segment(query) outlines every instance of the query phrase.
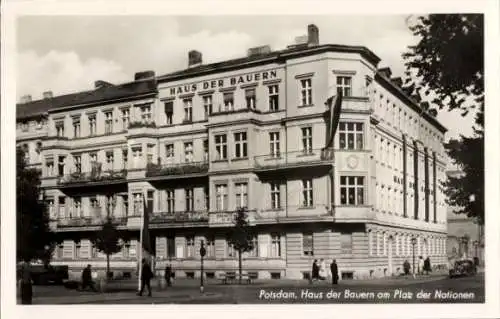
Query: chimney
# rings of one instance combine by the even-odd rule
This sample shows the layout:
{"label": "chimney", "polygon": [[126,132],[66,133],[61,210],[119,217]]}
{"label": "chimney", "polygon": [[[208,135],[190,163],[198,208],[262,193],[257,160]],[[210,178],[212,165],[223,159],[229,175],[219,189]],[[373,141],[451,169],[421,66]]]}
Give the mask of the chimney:
{"label": "chimney", "polygon": [[31,95],[25,95],[21,97],[21,103],[24,103],[22,104],[28,103],[32,101],[32,99]]}
{"label": "chimney", "polygon": [[397,77],[392,79],[391,78],[391,82],[393,82],[397,87],[401,87],[402,85],[402,81],[401,77]]}
{"label": "chimney", "polygon": [[50,99],[54,96],[53,95],[52,91],[45,91],[47,92],[43,92],[43,99]]}
{"label": "chimney", "polygon": [[112,84],[105,81],[99,80],[98,80],[94,82],[95,89],[97,89],[108,86],[112,86]]}
{"label": "chimney", "polygon": [[198,66],[202,64],[202,53],[198,51],[194,50],[190,50],[188,54],[188,67],[193,67]]}
{"label": "chimney", "polygon": [[308,46],[318,46],[319,44],[319,30],[317,26],[313,24],[309,24],[311,25],[308,25]]}
{"label": "chimney", "polygon": [[150,70],[146,71],[144,71],[135,73],[135,78],[134,76],[135,81],[141,80],[152,79],[155,77],[155,72]]}
{"label": "chimney", "polygon": [[389,78],[392,74],[392,72],[390,68],[388,67],[384,67],[386,68],[382,68],[377,71],[386,77]]}
{"label": "chimney", "polygon": [[271,52],[271,49],[269,45],[267,45],[263,46],[255,47],[248,49],[247,54],[248,57],[260,55],[267,54]]}

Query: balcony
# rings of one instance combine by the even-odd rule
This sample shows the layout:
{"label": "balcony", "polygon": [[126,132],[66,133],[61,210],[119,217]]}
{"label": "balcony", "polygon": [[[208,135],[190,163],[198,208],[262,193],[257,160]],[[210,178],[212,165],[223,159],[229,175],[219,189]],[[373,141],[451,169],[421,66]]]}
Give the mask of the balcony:
{"label": "balcony", "polygon": [[207,161],[200,162],[191,162],[171,164],[163,164],[165,165],[151,163],[147,164],[146,169],[146,177],[158,177],[181,176],[191,176],[204,175],[208,173],[209,166]]}
{"label": "balcony", "polygon": [[[96,216],[92,217],[81,217],[61,218],[57,219],[57,228],[68,228],[89,227],[99,227],[103,225],[106,221],[106,217],[99,217]],[[127,219],[126,217],[119,217],[111,216],[113,224],[118,226],[122,225],[126,225]]]}
{"label": "balcony", "polygon": [[[236,211],[225,211],[221,212],[210,212],[209,217],[209,222],[210,226],[223,227],[229,227],[234,226],[235,222],[235,217],[237,213]],[[247,215],[247,219],[250,225],[255,225],[256,214],[256,210],[250,210],[246,211]]]}
{"label": "balcony", "polygon": [[66,175],[59,177],[58,184],[64,186],[77,185],[81,186],[97,184],[113,184],[118,183],[125,182],[127,173],[125,169],[119,170],[108,170],[106,171],[94,170],[90,172],[77,172]]}
{"label": "balcony", "polygon": [[209,215],[207,211],[191,211],[187,212],[157,212],[153,213],[150,217],[150,224],[175,224],[198,223],[208,223],[209,219]]}
{"label": "balcony", "polygon": [[283,153],[255,156],[255,167],[257,171],[279,170],[284,169],[307,167],[323,165],[329,165],[333,164],[334,158],[334,154],[332,149],[314,149],[316,150],[304,151],[296,151]]}

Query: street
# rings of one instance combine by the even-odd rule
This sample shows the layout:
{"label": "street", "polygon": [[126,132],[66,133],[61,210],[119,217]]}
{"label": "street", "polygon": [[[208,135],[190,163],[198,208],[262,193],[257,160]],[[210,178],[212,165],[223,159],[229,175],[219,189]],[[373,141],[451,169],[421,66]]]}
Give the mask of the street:
{"label": "street", "polygon": [[257,304],[306,303],[435,303],[477,303],[484,302],[484,273],[471,277],[450,279],[445,276],[436,276],[416,278],[394,278],[357,281],[343,281],[333,288],[329,282],[318,282],[310,283],[306,281],[292,280],[262,281],[248,285],[223,285],[215,281],[208,282],[202,294],[199,290],[199,280],[179,280],[171,287],[161,291],[153,286],[153,297],[148,297],[146,293],[141,297],[135,295],[135,283],[131,282],[128,286],[105,293],[81,292],[67,289],[61,286],[35,286],[33,304]]}

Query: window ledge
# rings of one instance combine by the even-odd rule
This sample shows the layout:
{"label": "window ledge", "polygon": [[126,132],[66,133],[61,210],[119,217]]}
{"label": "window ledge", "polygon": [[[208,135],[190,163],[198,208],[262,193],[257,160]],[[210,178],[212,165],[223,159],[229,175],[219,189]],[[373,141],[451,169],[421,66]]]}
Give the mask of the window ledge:
{"label": "window ledge", "polygon": [[304,105],[298,105],[298,108],[301,108],[314,107],[314,104],[308,104]]}
{"label": "window ledge", "polygon": [[303,153],[299,155],[296,156],[298,157],[304,157],[317,155],[313,152],[309,152],[311,153]]}
{"label": "window ledge", "polygon": [[247,157],[233,157],[235,158],[231,159],[232,163],[234,161],[242,161],[250,159]]}
{"label": "window ledge", "polygon": [[312,206],[302,206],[297,209],[301,210],[312,210],[316,208],[314,205]]}
{"label": "window ledge", "polygon": [[219,163],[226,162],[227,164],[228,160],[228,159],[220,159],[216,160],[212,160],[212,163]]}

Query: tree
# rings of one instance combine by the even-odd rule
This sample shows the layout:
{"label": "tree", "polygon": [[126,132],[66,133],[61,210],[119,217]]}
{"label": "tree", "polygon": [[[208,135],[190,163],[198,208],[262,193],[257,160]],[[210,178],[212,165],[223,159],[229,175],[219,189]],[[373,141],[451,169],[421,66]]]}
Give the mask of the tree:
{"label": "tree", "polygon": [[427,99],[432,105],[441,111],[461,110],[461,116],[466,116],[470,111],[475,112],[475,119],[472,125],[474,131],[473,136],[467,137],[460,135],[460,139],[451,139],[445,146],[448,155],[456,165],[460,167],[464,174],[457,177],[451,177],[443,184],[447,197],[446,204],[461,208],[456,213],[465,214],[476,219],[480,224],[484,224],[484,48],[484,19],[482,14],[433,14],[431,15],[418,17],[415,24],[408,26],[415,36],[419,37],[419,42],[414,46],[409,46],[409,51],[403,54],[406,68],[405,90],[411,94],[415,94],[423,99]]}
{"label": "tree", "polygon": [[19,148],[16,151],[16,207],[17,229],[17,260],[28,262],[35,260],[41,260],[47,265],[50,261],[55,245],[57,241],[56,236],[50,229],[48,212],[44,203],[41,199],[40,178],[40,170],[26,167],[25,152],[23,149]]}
{"label": "tree", "polygon": [[241,285],[242,269],[242,253],[250,251],[254,248],[253,244],[253,240],[254,236],[250,225],[248,221],[248,215],[244,208],[239,208],[234,217],[234,227],[231,229],[229,237],[229,242],[238,253],[239,278],[239,282]]}
{"label": "tree", "polygon": [[100,231],[96,233],[95,237],[93,238],[93,242],[95,245],[97,250],[105,254],[107,259],[106,278],[109,278],[110,274],[110,256],[120,251],[123,245],[120,243],[121,233],[116,227],[112,220],[111,216],[108,216]]}

